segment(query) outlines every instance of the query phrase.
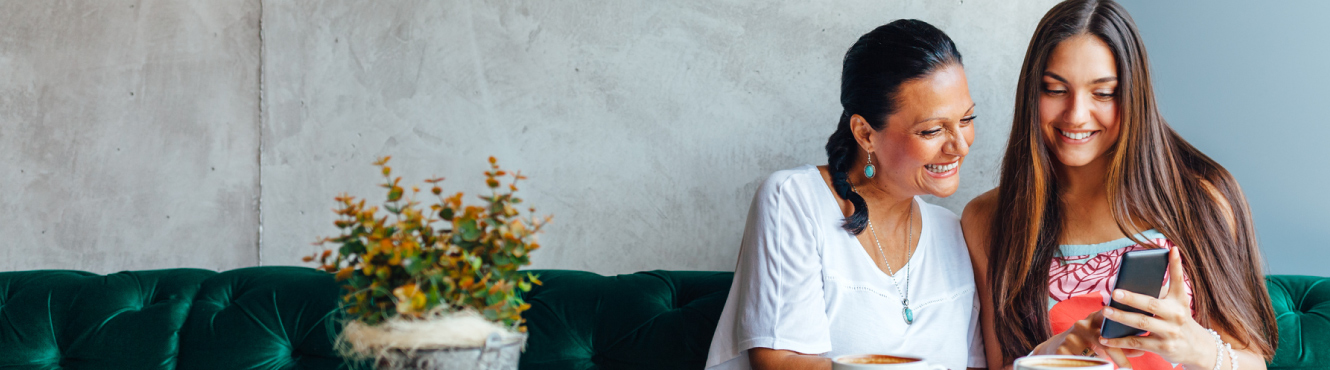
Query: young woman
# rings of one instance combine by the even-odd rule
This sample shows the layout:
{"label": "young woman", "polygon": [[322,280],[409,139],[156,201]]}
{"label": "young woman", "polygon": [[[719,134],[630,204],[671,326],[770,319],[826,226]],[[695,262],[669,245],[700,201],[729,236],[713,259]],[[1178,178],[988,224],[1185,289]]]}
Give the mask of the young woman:
{"label": "young woman", "polygon": [[[1263,369],[1277,342],[1276,326],[1247,202],[1235,180],[1226,170],[1183,140],[1161,117],[1155,103],[1145,49],[1133,21],[1121,6],[1110,0],[1068,0],[1052,8],[1038,25],[1020,73],[1012,130],[1002,165],[999,187],[975,199],[967,206],[962,220],[983,304],[983,324],[990,367],[1009,366],[1014,359],[1029,354],[1076,354],[1101,356],[1136,369]],[[1169,280],[1161,298],[1111,289],[1123,253],[1147,248],[1170,248]],[[1103,317],[1150,332],[1150,336],[1104,339],[1098,335]],[[1150,312],[1154,317],[1104,308],[1110,299]]]}
{"label": "young woman", "polygon": [[750,209],[733,283],[712,341],[706,368],[711,369],[830,369],[832,357],[847,354],[880,353],[912,355],[954,369],[985,366],[978,328],[978,301],[958,217],[945,209],[922,202],[917,195],[950,196],[959,187],[958,170],[973,140],[974,104],[970,96],[959,53],[948,35],[918,20],[898,20],[865,34],[848,50],[843,63],[841,101],[844,111],[827,144],[828,166],[806,166],[774,173],[759,187]]}

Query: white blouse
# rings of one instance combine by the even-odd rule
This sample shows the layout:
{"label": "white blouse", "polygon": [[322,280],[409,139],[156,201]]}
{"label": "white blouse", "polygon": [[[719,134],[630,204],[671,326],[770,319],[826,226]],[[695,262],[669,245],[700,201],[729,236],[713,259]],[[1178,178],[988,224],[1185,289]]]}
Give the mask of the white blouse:
{"label": "white blouse", "polygon": [[[901,293],[892,285],[891,277],[879,269],[853,234],[841,228],[844,218],[834,195],[815,166],[807,165],[774,173],[760,186],[751,204],[732,286],[712,340],[706,369],[750,369],[746,350],[757,347],[788,350],[827,357],[865,353],[909,355],[956,370],[986,366],[979,324],[979,305],[969,257],[957,216],[948,210],[916,199],[923,221],[918,246],[909,262],[909,298],[915,322],[907,326],[902,317]],[[905,267],[898,267],[897,283],[905,289]]]}

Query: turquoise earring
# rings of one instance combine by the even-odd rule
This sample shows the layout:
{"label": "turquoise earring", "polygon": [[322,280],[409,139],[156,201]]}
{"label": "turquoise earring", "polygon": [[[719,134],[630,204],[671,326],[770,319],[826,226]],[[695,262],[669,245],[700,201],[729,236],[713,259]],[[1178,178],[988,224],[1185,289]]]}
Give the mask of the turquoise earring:
{"label": "turquoise earring", "polygon": [[871,152],[868,152],[867,157],[868,163],[864,169],[864,174],[866,178],[873,178],[875,175],[875,166],[871,163],[872,157]]}

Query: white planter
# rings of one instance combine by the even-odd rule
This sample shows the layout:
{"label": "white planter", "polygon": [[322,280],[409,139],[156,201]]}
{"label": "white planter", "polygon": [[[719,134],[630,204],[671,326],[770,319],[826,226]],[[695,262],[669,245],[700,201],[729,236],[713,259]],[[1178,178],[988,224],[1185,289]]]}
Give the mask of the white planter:
{"label": "white planter", "polygon": [[519,359],[527,336],[525,334],[518,336],[511,336],[505,341],[501,335],[490,335],[484,346],[479,347],[438,349],[421,349],[413,351],[396,350],[387,352],[377,362],[375,367],[379,370],[404,370],[408,369],[439,370],[518,370]]}

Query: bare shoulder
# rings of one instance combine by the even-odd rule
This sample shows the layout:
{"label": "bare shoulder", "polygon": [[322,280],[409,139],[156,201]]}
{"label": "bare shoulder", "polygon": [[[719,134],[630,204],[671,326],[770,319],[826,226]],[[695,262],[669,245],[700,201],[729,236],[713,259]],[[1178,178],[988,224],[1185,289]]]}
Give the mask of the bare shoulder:
{"label": "bare shoulder", "polygon": [[973,259],[982,256],[987,256],[988,248],[988,229],[998,204],[998,189],[994,188],[971,200],[963,210],[961,218],[962,231]]}
{"label": "bare shoulder", "polygon": [[977,227],[986,229],[997,206],[998,198],[998,189],[994,188],[976,197],[969,202],[964,209],[961,218],[962,227],[967,230]]}

